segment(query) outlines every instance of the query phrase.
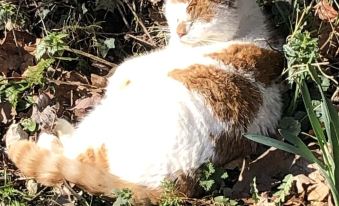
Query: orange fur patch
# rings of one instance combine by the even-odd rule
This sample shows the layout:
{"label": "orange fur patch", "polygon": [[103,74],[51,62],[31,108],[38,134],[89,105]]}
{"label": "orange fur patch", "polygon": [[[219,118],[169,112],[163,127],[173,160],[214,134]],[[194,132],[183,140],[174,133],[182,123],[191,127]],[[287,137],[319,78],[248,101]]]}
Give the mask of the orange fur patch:
{"label": "orange fur patch", "polygon": [[214,17],[216,13],[215,8],[216,5],[221,4],[225,5],[229,8],[233,8],[235,0],[171,0],[172,3],[188,3],[187,12],[190,16],[192,20],[199,19],[207,21],[211,21],[213,17]]}
{"label": "orange fur patch", "polygon": [[77,159],[81,162],[93,165],[93,166],[101,168],[105,170],[105,171],[109,171],[109,166],[106,149],[104,145],[101,146],[101,147],[95,150],[91,148],[88,149],[83,153],[78,156]]}
{"label": "orange fur patch", "polygon": [[23,173],[27,176],[36,178],[38,182],[43,184],[49,186],[55,185],[63,181],[63,177],[60,172],[57,164],[55,164],[55,159],[48,150],[39,148],[36,144],[27,140],[20,140],[13,145],[8,148],[8,156]]}
{"label": "orange fur patch", "polygon": [[122,189],[129,188],[133,193],[133,198],[136,205],[149,205],[150,203],[155,204],[160,200],[161,192],[161,188],[149,188],[122,180],[118,177],[111,174],[107,171],[108,164],[105,147],[101,147],[97,150],[89,149],[76,160],[68,159],[61,155],[39,147],[35,142],[25,140],[21,140],[12,144],[8,149],[8,156],[25,175],[36,179],[40,183],[47,186],[52,186],[61,183],[65,180],[69,181],[83,188],[89,192],[95,194],[103,194],[108,196],[112,196],[115,189]]}
{"label": "orange fur patch", "polygon": [[181,82],[190,90],[195,91],[202,95],[210,106],[215,114],[221,121],[226,122],[232,121],[235,126],[241,126],[246,127],[253,119],[262,104],[262,97],[259,89],[248,80],[242,76],[227,72],[211,66],[199,65],[193,65],[185,69],[177,69],[170,72],[169,76]]}
{"label": "orange fur patch", "polygon": [[269,85],[273,83],[276,79],[280,77],[284,66],[284,60],[283,56],[279,53],[268,49],[261,48],[253,44],[235,44],[220,52],[213,53],[208,55],[212,58],[218,60],[222,62],[226,65],[231,65],[237,69],[246,71],[253,72],[255,79],[265,85]]}

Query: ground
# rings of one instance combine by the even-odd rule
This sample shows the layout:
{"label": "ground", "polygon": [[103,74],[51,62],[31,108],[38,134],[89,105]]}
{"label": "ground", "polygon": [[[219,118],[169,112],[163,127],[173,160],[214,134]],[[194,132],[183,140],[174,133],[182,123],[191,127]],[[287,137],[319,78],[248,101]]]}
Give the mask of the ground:
{"label": "ground", "polygon": [[[63,117],[75,124],[80,121],[92,107],[100,101],[109,76],[114,75],[114,69],[124,58],[166,45],[166,24],[162,12],[162,1],[130,0],[110,1],[106,0],[88,1],[13,1],[0,1],[0,136],[4,137],[10,125],[20,122],[20,127],[14,127],[14,134],[35,140],[40,131],[50,131],[56,117]],[[318,166],[302,157],[273,148],[262,146],[258,154],[232,162],[224,168],[215,168],[207,165],[207,175],[202,182],[207,188],[210,184],[213,189],[199,199],[184,198],[180,201],[173,196],[169,185],[165,187],[170,190],[164,196],[163,205],[325,205],[333,205],[328,184],[321,174]],[[310,8],[308,17],[315,21],[300,28],[297,21],[303,18],[291,15],[295,31],[285,30],[286,34],[291,34],[284,51],[287,58],[287,68],[295,68],[296,63],[301,64],[301,59],[310,59],[315,49],[319,54],[317,62],[321,65],[322,89],[337,109],[339,101],[338,88],[338,14],[335,0],[329,5],[323,0],[312,3],[306,3],[299,8],[300,14]],[[41,186],[34,181],[23,176],[7,158],[4,140],[0,147],[0,205],[128,205],[125,201],[126,197],[115,200],[91,195],[68,183],[53,188]],[[285,117],[279,128],[300,134],[304,142],[320,160],[324,155],[314,138],[316,132],[308,120],[305,108],[300,99],[293,101],[295,86],[292,86],[283,93],[286,100]],[[276,24],[283,27],[286,22],[280,14],[282,10],[289,15],[290,10],[275,3],[271,6],[268,2]],[[313,83],[308,78],[307,82],[312,98],[320,95]],[[311,32],[310,37],[303,35],[298,39],[297,29]],[[219,170],[227,172],[228,177],[215,177]],[[287,70],[290,77],[301,72]],[[317,39],[316,44],[312,44],[312,37]],[[295,4],[292,10],[297,11]]]}

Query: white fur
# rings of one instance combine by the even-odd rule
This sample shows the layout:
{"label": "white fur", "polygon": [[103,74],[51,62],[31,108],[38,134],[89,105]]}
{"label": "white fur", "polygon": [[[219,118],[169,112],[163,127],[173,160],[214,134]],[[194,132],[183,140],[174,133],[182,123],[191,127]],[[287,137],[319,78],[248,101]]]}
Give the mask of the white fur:
{"label": "white fur", "polygon": [[189,15],[186,11],[187,3],[174,3],[169,0],[167,0],[165,6],[165,15],[167,19],[170,30],[170,45],[174,46],[183,43],[191,46],[195,46],[203,44],[219,43],[231,40],[236,40],[256,42],[261,45],[265,45],[265,39],[268,39],[269,35],[266,26],[266,19],[255,0],[235,0],[235,8],[228,8],[221,4],[216,6],[216,14],[212,21],[208,22],[198,19],[195,20],[187,26],[188,33],[180,38],[176,33],[176,28],[180,22],[185,22],[189,20]]}
{"label": "white fur", "polygon": [[[66,157],[75,158],[90,147],[98,148],[103,144],[107,147],[111,173],[125,180],[151,187],[158,187],[164,178],[179,171],[188,172],[195,169],[214,156],[214,146],[209,135],[217,135],[232,128],[232,122],[221,122],[214,115],[211,108],[207,105],[202,96],[194,92],[189,91],[182,83],[171,78],[167,74],[174,69],[184,69],[191,64],[214,65],[228,72],[238,72],[230,66],[223,65],[205,55],[210,53],[218,51],[233,43],[229,42],[221,45],[212,45],[196,48],[182,48],[182,50],[174,50],[170,48],[153,52],[147,55],[130,59],[121,65],[110,79],[105,98],[80,124],[74,132],[72,137],[63,142]],[[266,134],[266,131],[273,131],[280,113],[279,94],[275,87],[266,89],[260,85],[261,92],[265,93],[263,100],[264,104],[257,118],[249,129],[250,132]],[[243,75],[254,82],[251,74]],[[243,133],[245,129],[240,127],[237,132]],[[125,86],[128,79],[130,84]]]}
{"label": "white fur", "polygon": [[[219,43],[193,48],[181,44],[178,37],[173,36],[170,43],[172,46],[138,57],[132,58],[123,63],[109,81],[105,98],[79,125],[75,131],[70,130],[72,134],[71,138],[61,138],[66,156],[70,158],[75,158],[90,147],[99,148],[104,144],[107,149],[110,168],[111,173],[127,181],[153,187],[158,187],[164,178],[179,171],[188,172],[197,168],[214,156],[215,145],[210,139],[210,135],[217,135],[229,130],[233,126],[231,121],[222,122],[218,120],[202,96],[195,92],[189,91],[182,83],[171,78],[168,73],[175,69],[184,69],[193,64],[212,65],[229,72],[241,74],[258,86],[263,94],[263,105],[249,128],[238,127],[236,132],[243,133],[247,128],[250,133],[266,134],[274,129],[280,116],[280,96],[276,85],[267,89],[255,81],[252,74],[243,73],[229,65],[224,65],[210,58],[206,54],[219,51],[235,43],[243,42],[247,38],[252,44],[255,38],[265,38],[267,34],[263,27],[264,19],[254,0],[237,0],[237,10],[230,10],[220,7],[216,19],[209,23],[197,22],[190,28],[189,32],[182,41],[196,43],[212,40]],[[166,14],[172,35],[174,34],[178,23],[183,20],[188,21],[185,4],[166,4]],[[228,41],[236,39],[240,41]]]}

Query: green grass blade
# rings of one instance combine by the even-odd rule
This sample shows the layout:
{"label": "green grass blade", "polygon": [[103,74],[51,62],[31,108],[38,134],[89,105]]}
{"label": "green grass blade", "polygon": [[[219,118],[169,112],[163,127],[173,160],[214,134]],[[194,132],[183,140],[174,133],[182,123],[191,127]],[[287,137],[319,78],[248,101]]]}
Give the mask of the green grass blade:
{"label": "green grass blade", "polygon": [[287,131],[283,130],[279,130],[280,134],[288,141],[294,145],[299,151],[302,155],[304,157],[309,160],[313,160],[310,162],[314,162],[316,163],[322,168],[326,168],[324,164],[316,158],[312,152],[299,137]]}
{"label": "green grass blade", "polygon": [[322,128],[321,124],[314,111],[313,108],[310,95],[306,82],[303,80],[300,87],[305,107],[311,124],[314,132],[317,138],[318,142],[320,148],[323,153],[324,161],[325,161],[325,165],[329,167],[333,164],[333,160],[331,156],[327,147],[327,143],[325,135]]}
{"label": "green grass blade", "polygon": [[308,160],[309,162],[314,163],[315,159],[308,155],[306,155],[298,148],[292,145],[275,139],[268,137],[260,135],[252,134],[247,134],[243,136],[247,137],[246,138],[259,143],[262,144],[272,147],[291,153],[299,155],[304,158]]}

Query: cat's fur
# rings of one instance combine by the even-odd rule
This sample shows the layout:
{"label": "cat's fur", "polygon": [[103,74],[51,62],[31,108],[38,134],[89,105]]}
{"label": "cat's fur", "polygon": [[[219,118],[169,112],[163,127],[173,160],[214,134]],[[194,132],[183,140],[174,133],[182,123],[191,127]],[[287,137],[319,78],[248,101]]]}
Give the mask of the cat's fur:
{"label": "cat's fur", "polygon": [[275,39],[278,38],[270,24],[266,15],[264,15],[255,0],[167,0],[165,6],[165,14],[170,30],[171,37],[170,42],[171,45],[182,43],[192,46],[222,42],[238,39],[236,40],[255,42],[264,46],[267,40],[271,39],[271,35],[275,35]]}
{"label": "cat's fur", "polygon": [[[55,129],[59,137],[43,134],[37,144],[25,140],[21,140],[8,145],[8,155],[25,175],[33,177],[45,185],[54,185],[60,183],[65,179],[81,186],[91,192],[109,195],[113,189],[129,188],[133,191],[136,202],[144,204],[148,201],[157,202],[161,195],[161,183],[165,178],[176,181],[179,191],[188,196],[198,195],[199,187],[194,172],[205,162],[209,160],[218,165],[222,165],[237,157],[249,154],[255,149],[255,145],[241,137],[245,133],[257,133],[265,135],[274,131],[281,112],[281,100],[278,85],[274,82],[279,76],[283,65],[282,57],[276,52],[257,46],[251,37],[249,42],[239,41],[230,41],[237,37],[241,39],[253,36],[265,37],[264,18],[255,7],[249,0],[192,0],[188,10],[211,9],[208,14],[211,21],[218,21],[221,25],[198,22],[198,18],[207,13],[202,11],[195,14],[199,25],[209,25],[211,31],[216,31],[230,22],[234,27],[228,34],[225,30],[214,37],[220,43],[197,47],[170,46],[162,50],[128,60],[121,64],[109,81],[105,98],[78,126],[75,130],[61,119]],[[236,11],[253,11],[259,21],[253,35],[245,24],[241,24],[242,18]],[[218,12],[217,18],[227,18],[222,20],[215,19],[214,6],[220,4],[225,9]],[[194,30],[200,35],[199,42],[206,43],[203,39],[204,34]],[[187,2],[184,0],[174,0],[178,2]]]}

